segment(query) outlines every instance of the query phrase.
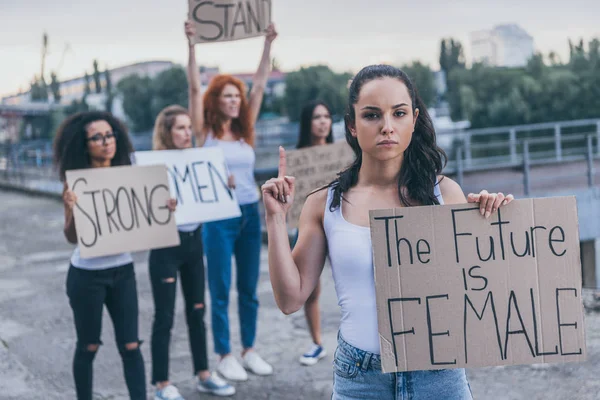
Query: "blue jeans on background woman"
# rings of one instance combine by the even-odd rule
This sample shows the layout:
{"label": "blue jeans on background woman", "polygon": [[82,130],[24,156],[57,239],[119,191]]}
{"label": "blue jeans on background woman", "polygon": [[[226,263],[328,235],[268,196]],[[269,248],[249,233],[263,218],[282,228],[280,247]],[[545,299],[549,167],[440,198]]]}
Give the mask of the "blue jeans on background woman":
{"label": "blue jeans on background woman", "polygon": [[238,308],[240,324],[242,347],[247,348],[253,348],[255,339],[257,323],[258,305],[257,287],[260,273],[261,226],[258,202],[240,206],[242,216],[234,218],[203,224],[203,234],[204,248],[207,259],[208,283],[210,289],[212,326],[215,352],[220,355],[231,353],[228,311],[230,290],[232,277],[231,258],[235,256],[237,271],[236,285],[238,293]]}

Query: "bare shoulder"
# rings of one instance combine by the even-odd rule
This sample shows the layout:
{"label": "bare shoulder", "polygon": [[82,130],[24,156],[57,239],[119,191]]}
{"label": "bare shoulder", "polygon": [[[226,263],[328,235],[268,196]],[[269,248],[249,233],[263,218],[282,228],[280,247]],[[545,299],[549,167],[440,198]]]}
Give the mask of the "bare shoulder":
{"label": "bare shoulder", "polygon": [[302,215],[305,215],[311,219],[315,219],[322,221],[324,215],[324,211],[326,206],[328,190],[327,189],[323,189],[314,192],[307,197],[302,210]]}
{"label": "bare shoulder", "polygon": [[438,176],[439,187],[445,204],[459,204],[466,203],[467,201],[462,189],[458,183],[451,179],[442,175]]}

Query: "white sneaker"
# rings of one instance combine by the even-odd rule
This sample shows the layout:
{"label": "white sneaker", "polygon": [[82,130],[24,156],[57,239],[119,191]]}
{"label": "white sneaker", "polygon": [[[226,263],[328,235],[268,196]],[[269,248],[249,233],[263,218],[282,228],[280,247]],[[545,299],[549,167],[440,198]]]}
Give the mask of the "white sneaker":
{"label": "white sneaker", "polygon": [[307,366],[311,366],[316,364],[320,360],[325,357],[327,353],[323,347],[314,343],[310,350],[302,355],[299,360],[301,364]]}
{"label": "white sneaker", "polygon": [[232,381],[244,381],[248,380],[248,376],[246,372],[234,356],[228,355],[222,359],[219,363],[217,367],[217,372],[221,375],[226,379]]}
{"label": "white sneaker", "polygon": [[234,395],[236,391],[235,388],[213,373],[209,377],[208,379],[204,380],[197,378],[197,391],[204,393],[210,393],[217,396],[230,396]]}
{"label": "white sneaker", "polygon": [[171,385],[169,385],[159,390],[156,390],[155,393],[154,399],[157,400],[184,400],[184,399],[180,394],[178,390],[175,386]]}
{"label": "white sneaker", "polygon": [[273,370],[272,366],[265,361],[259,356],[257,352],[253,351],[248,351],[243,358],[243,363],[244,367],[253,373],[257,375],[264,376],[273,374]]}

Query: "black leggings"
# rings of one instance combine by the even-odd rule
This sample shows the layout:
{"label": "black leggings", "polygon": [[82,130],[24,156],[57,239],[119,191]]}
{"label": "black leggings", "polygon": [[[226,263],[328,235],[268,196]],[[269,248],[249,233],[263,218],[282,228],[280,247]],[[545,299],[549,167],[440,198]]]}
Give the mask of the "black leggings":
{"label": "black leggings", "polygon": [[178,272],[185,301],[185,312],[191,352],[193,360],[194,374],[208,369],[206,335],[206,330],[204,320],[205,306],[204,302],[205,282],[201,228],[191,232],[180,232],[180,246],[151,250],[149,260],[149,271],[151,280],[155,309],[151,343],[152,361],[152,383],[169,381],[169,347],[175,311],[176,288]]}
{"label": "black leggings", "polygon": [[[93,361],[97,351],[89,348],[101,345],[102,315],[105,304],[113,323],[117,345],[122,360],[127,387],[131,400],[146,400],[146,391],[144,362],[139,347],[140,343],[138,335],[138,304],[136,283],[133,263],[122,266],[101,270],[84,270],[71,265],[67,279],[67,293],[73,313],[77,336],[77,344],[73,364],[73,372],[78,400],[92,400],[93,370]],[[135,349],[127,349],[127,345],[133,344]]]}

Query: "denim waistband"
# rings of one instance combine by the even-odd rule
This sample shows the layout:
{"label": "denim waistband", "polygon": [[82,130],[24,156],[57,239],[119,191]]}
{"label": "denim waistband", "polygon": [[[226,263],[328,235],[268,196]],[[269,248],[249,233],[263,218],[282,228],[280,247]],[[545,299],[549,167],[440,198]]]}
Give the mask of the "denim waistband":
{"label": "denim waistband", "polygon": [[357,366],[364,370],[372,369],[373,370],[381,370],[381,356],[377,354],[365,351],[355,347],[344,340],[340,332],[338,332],[338,346],[337,351],[342,352],[345,356],[350,358],[351,360],[355,362]]}

